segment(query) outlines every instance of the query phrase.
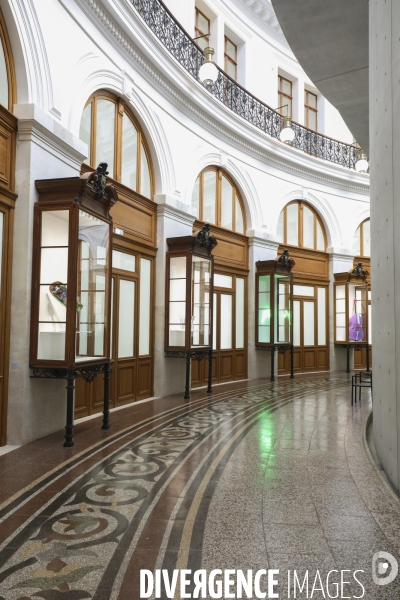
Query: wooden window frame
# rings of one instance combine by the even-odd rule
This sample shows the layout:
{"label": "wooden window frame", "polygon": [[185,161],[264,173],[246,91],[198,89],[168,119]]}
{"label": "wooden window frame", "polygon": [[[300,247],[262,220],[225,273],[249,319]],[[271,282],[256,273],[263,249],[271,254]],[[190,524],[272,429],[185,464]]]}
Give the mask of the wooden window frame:
{"label": "wooden window frame", "polygon": [[370,221],[370,218],[367,218],[361,223],[360,224],[356,230],[355,234],[359,228],[360,232],[360,254],[356,256],[359,256],[363,258],[370,258],[370,255],[366,255],[364,252],[364,224],[369,221]]}
{"label": "wooden window frame", "polygon": [[123,120],[124,116],[130,119],[138,134],[136,176],[136,193],[140,194],[141,184],[141,158],[142,148],[144,149],[149,167],[150,179],[150,199],[152,199],[154,194],[154,175],[152,162],[150,153],[146,138],[137,120],[121,98],[116,97],[112,94],[102,90],[92,95],[85,105],[85,109],[91,104],[91,115],[90,148],[89,165],[93,168],[97,167],[99,160],[96,156],[96,134],[97,104],[98,100],[102,99],[107,100],[115,104],[114,154],[113,177],[116,181],[121,182],[122,178],[122,144]]}
{"label": "wooden window frame", "polygon": [[[199,214],[198,219],[203,222],[206,222],[203,220],[204,180],[204,173],[212,171],[216,172],[216,209],[215,213],[216,217],[216,223],[209,225],[214,225],[228,231],[233,231],[240,234],[245,235],[246,229],[246,218],[243,201],[239,191],[236,185],[229,175],[222,169],[215,167],[203,169],[197,178],[196,181],[200,178],[199,191]],[[221,226],[222,188],[222,178],[224,177],[228,180],[232,187],[232,222],[233,228],[229,229]],[[243,223],[243,232],[236,232],[236,199],[238,199],[242,213]]]}
{"label": "wooden window frame", "polygon": [[[294,204],[298,205],[298,243],[296,247],[303,248],[309,250],[314,250],[318,252],[326,252],[327,244],[327,237],[325,229],[321,219],[312,206],[305,202],[301,201],[292,201],[285,206],[282,211],[284,213],[283,222],[283,240],[282,244],[288,245],[287,238],[287,207]],[[303,209],[304,207],[308,208],[314,215],[314,247],[312,248],[303,245]],[[317,222],[321,227],[324,239],[324,250],[317,250]]]}
{"label": "wooden window frame", "polygon": [[[195,37],[206,36],[202,38],[202,39],[207,41],[207,45],[211,44],[210,43],[210,37],[211,33],[210,30],[211,24],[211,20],[201,11],[196,7],[195,8]],[[208,32],[206,32],[201,29],[200,28],[198,24],[198,18],[200,14],[208,23]],[[198,42],[201,40],[196,40],[196,42],[200,45]]]}
{"label": "wooden window frame", "polygon": [[[232,79],[236,81],[237,77],[237,44],[235,44],[226,34],[224,37],[224,69],[227,75],[228,73],[228,63],[233,64],[235,68],[235,75]],[[228,55],[227,50],[227,46],[228,42],[234,46],[235,50],[235,60],[234,60]]]}
{"label": "wooden window frame", "polygon": [[[305,94],[304,104],[305,118],[305,127],[312,130],[313,131],[318,131],[318,95],[306,89],[304,90]],[[315,129],[311,128],[309,124],[309,116],[310,112],[311,112],[315,113],[316,117],[316,125]],[[315,108],[308,104],[308,96],[310,95],[314,96],[316,100],[316,104],[317,108]]]}
{"label": "wooden window frame", "polygon": [[[282,116],[288,116],[291,120],[292,116],[293,92],[293,82],[282,75],[278,75],[278,106],[283,108],[279,108],[279,111]],[[282,88],[282,81],[285,81],[290,84],[290,88],[291,94],[289,95],[284,92]],[[283,107],[287,103],[288,107],[287,113]]]}

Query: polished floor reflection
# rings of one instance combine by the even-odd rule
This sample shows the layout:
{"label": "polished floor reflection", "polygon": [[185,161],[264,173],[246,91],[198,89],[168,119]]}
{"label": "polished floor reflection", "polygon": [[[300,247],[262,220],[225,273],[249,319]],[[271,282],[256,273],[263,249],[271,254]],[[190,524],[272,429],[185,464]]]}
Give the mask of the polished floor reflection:
{"label": "polished floor reflection", "polygon": [[[304,590],[296,589],[296,598],[308,598],[340,597],[400,598],[398,579],[383,587],[372,582],[371,569],[373,554],[384,550],[400,561],[400,502],[377,470],[364,441],[367,417],[371,409],[369,390],[363,390],[362,403],[351,407],[350,378],[344,375],[320,376],[275,382],[255,381],[218,387],[210,398],[200,389],[187,404],[179,396],[136,405],[112,414],[112,430],[100,431],[98,418],[77,425],[74,449],[62,448],[62,431],[0,456],[2,479],[0,513],[0,597],[7,600],[139,599],[139,569],[203,569],[280,570],[278,590],[281,598],[294,597],[293,570]],[[343,591],[335,585],[343,570]],[[308,569],[308,585],[302,585]],[[360,584],[352,575],[357,570]]]}

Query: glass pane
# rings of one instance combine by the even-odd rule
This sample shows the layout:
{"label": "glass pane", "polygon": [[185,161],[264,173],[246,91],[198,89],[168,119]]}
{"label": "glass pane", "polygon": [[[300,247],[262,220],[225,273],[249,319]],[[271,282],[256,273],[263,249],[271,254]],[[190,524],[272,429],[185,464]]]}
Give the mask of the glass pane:
{"label": "glass pane", "polygon": [[140,193],[147,198],[151,198],[151,184],[149,163],[148,162],[146,152],[142,143],[141,152],[141,186]]}
{"label": "glass pane", "polygon": [[150,318],[151,296],[151,260],[140,258],[140,298],[139,331],[139,356],[147,355],[150,354]]}
{"label": "glass pane", "polygon": [[314,131],[318,130],[317,129],[317,113],[311,110],[306,111],[308,112],[307,119],[308,117],[308,128],[313,130]]}
{"label": "glass pane", "polygon": [[199,217],[200,215],[199,211],[200,205],[200,177],[198,177],[195,183],[195,185],[193,189],[192,196],[191,204],[193,208],[195,208],[196,212],[196,216]]}
{"label": "glass pane", "polygon": [[118,358],[134,357],[134,320],[135,298],[135,282],[121,279],[120,281],[119,300],[119,305],[118,350]]}
{"label": "glass pane", "polygon": [[138,141],[138,133],[136,128],[126,114],[123,117],[122,147],[121,182],[125,185],[136,191],[137,189],[137,163]]}
{"label": "glass pane", "polygon": [[326,345],[326,289],[319,287],[317,292],[318,304],[318,345]]}
{"label": "glass pane", "polygon": [[335,334],[336,338],[336,341],[346,341],[346,317],[345,294],[345,285],[340,285],[335,287],[335,294],[336,300],[335,304],[336,320],[336,330]]}
{"label": "glass pane", "polygon": [[232,79],[236,79],[236,65],[228,60],[226,62],[226,69],[227,73]]}
{"label": "glass pane", "polygon": [[169,298],[170,302],[169,307],[169,346],[185,346],[186,318],[186,257],[172,257],[170,260],[170,283]]}
{"label": "glass pane", "polygon": [[215,273],[214,274],[214,286],[219,287],[228,288],[232,288],[233,283],[233,279],[232,276],[223,275]]}
{"label": "glass pane", "polygon": [[136,272],[136,257],[133,255],[115,250],[112,250],[112,264],[113,268],[119,269],[131,272]]}
{"label": "glass pane", "polygon": [[[40,285],[39,292],[39,321],[41,322],[66,323],[66,305],[67,289],[64,285],[62,291],[66,296],[56,292],[59,290],[53,288],[60,287],[53,284],[54,285]],[[55,326],[54,331],[57,331],[59,328]]]}
{"label": "glass pane", "polygon": [[325,251],[325,241],[323,231],[321,225],[318,220],[319,219],[316,219],[317,239],[317,250],[320,250]]}
{"label": "glass pane", "polygon": [[295,204],[291,204],[286,207],[287,217],[287,243],[293,245],[298,246],[298,205],[296,202]]}
{"label": "glass pane", "polygon": [[65,360],[65,335],[66,327],[65,323],[57,323],[57,326],[53,323],[39,323],[38,336],[38,359],[59,360]]}
{"label": "glass pane", "polygon": [[193,256],[192,263],[192,284],[193,288],[192,295],[192,345],[205,346],[210,345],[210,284],[211,262],[209,259]]}
{"label": "glass pane", "polygon": [[280,214],[278,221],[277,230],[277,235],[280,242],[283,243],[284,241],[284,209]]}
{"label": "glass pane", "polygon": [[236,62],[236,45],[231,42],[228,38],[224,38],[226,39],[226,53],[232,60]]}
{"label": "glass pane", "polygon": [[170,262],[170,279],[175,279],[182,278],[186,279],[186,257],[171,257]]}
{"label": "glass pane", "polygon": [[370,256],[370,220],[363,222],[363,256]]}
{"label": "glass pane", "polygon": [[314,302],[304,301],[303,308],[303,330],[304,346],[313,346],[315,343],[314,331],[315,323],[314,316],[315,310],[315,306]]}
{"label": "glass pane", "polygon": [[301,318],[300,320],[300,301],[298,301],[294,300],[293,305],[293,342],[294,346],[300,346],[301,344],[300,329]]}
{"label": "glass pane", "polygon": [[314,215],[312,211],[307,207],[303,205],[303,246],[309,248],[314,248]]}
{"label": "glass pane", "polygon": [[8,96],[9,92],[8,84],[7,69],[5,58],[5,55],[1,39],[0,37],[0,102],[6,109],[10,109],[13,107],[9,107],[9,100]]}
{"label": "glass pane", "polygon": [[201,31],[204,35],[205,34],[209,33],[210,29],[209,30],[210,22],[203,14],[198,11],[197,12],[197,26]]}
{"label": "glass pane", "polygon": [[240,233],[244,233],[244,222],[242,208],[239,200],[237,196],[235,200],[236,204],[236,218],[235,231]]}
{"label": "glass pane", "polygon": [[264,275],[258,277],[258,341],[262,343],[270,343],[270,321],[271,317],[270,302],[270,275]]}
{"label": "glass pane", "polygon": [[233,348],[232,347],[232,296],[233,295],[221,294],[220,298],[221,302],[220,319],[220,350]]}
{"label": "glass pane", "polygon": [[113,329],[114,325],[114,312],[113,314],[114,306],[114,297],[115,281],[115,277],[112,277],[111,284],[111,310],[110,331],[110,357],[114,359],[114,351],[113,347],[114,331]]}
{"label": "glass pane", "polygon": [[311,107],[316,109],[317,107],[317,97],[315,94],[308,92],[307,95],[307,104]]}
{"label": "glass pane", "polygon": [[371,317],[372,313],[371,304],[369,304],[368,307],[368,343],[371,344],[372,344],[372,324]]}
{"label": "glass pane", "polygon": [[365,322],[367,307],[367,291],[366,287],[352,284],[348,285],[349,297],[349,341],[363,341],[365,337]]}
{"label": "glass pane", "polygon": [[360,237],[361,230],[359,226],[353,238],[353,251],[356,256],[360,256],[361,254],[361,249],[360,245],[361,241],[361,235]]}
{"label": "glass pane", "polygon": [[268,275],[264,275],[259,277],[259,292],[270,292],[270,276]]}
{"label": "glass pane", "polygon": [[233,190],[232,186],[228,180],[224,177],[222,177],[222,183],[221,206],[221,221],[220,226],[229,229],[233,229]]}
{"label": "glass pane", "polygon": [[240,278],[236,278],[236,348],[244,348],[244,322],[245,318],[244,309],[244,279]]}
{"label": "glass pane", "polygon": [[80,131],[79,135],[80,139],[84,141],[88,146],[88,158],[84,160],[84,164],[90,164],[91,150],[91,130],[92,108],[92,102],[86,106],[82,114],[80,126]]}
{"label": "glass pane", "polygon": [[281,91],[285,94],[289,95],[290,97],[292,94],[292,86],[291,82],[283,78],[280,78],[281,86]]}
{"label": "glass pane", "polygon": [[63,248],[41,248],[41,258],[40,281],[41,284],[67,284],[68,264],[68,247]]}
{"label": "glass pane", "polygon": [[106,337],[106,283],[108,279],[108,267],[107,260],[109,244],[109,225],[105,222],[79,209],[78,250],[78,276],[77,303],[76,361],[91,358],[103,357],[106,353],[105,343]]}
{"label": "glass pane", "polygon": [[214,171],[206,171],[203,175],[203,220],[215,224],[216,222],[216,179],[217,173]]}
{"label": "glass pane", "polygon": [[109,100],[99,99],[97,102],[96,129],[96,157],[95,159],[97,164],[104,162],[108,164],[109,177],[114,177],[114,160],[115,126],[115,104]]}
{"label": "glass pane", "polygon": [[293,285],[293,294],[297,296],[301,296],[314,297],[315,293],[315,289],[314,286],[300,285]]}
{"label": "glass pane", "polygon": [[275,318],[275,343],[289,343],[290,341],[290,278],[285,276],[276,276],[275,284],[276,286],[276,309],[277,307]]}
{"label": "glass pane", "polygon": [[41,246],[49,247],[56,246],[68,246],[69,232],[69,210],[60,210],[58,211],[43,211],[41,215]]}

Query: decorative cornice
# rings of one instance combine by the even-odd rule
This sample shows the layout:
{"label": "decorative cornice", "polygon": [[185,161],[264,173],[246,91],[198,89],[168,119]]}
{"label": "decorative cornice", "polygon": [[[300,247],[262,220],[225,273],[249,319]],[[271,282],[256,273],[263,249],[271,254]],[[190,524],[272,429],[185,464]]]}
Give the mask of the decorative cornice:
{"label": "decorative cornice", "polygon": [[[360,181],[349,181],[348,176],[360,179],[360,175],[332,163],[326,164],[322,160],[310,157],[300,151],[285,147],[278,141],[271,138],[233,113],[221,103],[211,97],[209,93],[176,63],[180,76],[190,80],[187,86],[188,91],[195,86],[199,88],[197,93],[202,94],[202,101],[211,102],[213,115],[224,112],[225,116],[231,120],[232,124],[231,128],[226,127],[191,100],[174,85],[138,50],[101,4],[99,0],[80,0],[88,6],[103,26],[142,70],[148,80],[156,83],[158,92],[176,105],[204,128],[206,127],[215,134],[240,150],[287,173],[312,180],[317,183],[363,194],[369,194],[369,180],[364,183]],[[163,56],[167,56],[172,69],[176,61],[171,57],[161,43],[136,14],[130,3],[126,2],[130,10],[130,14],[140,26],[145,36],[150,37],[155,43],[158,52]],[[258,144],[234,133],[239,128],[245,130],[247,137],[260,140]],[[265,148],[267,143],[271,148]]]}

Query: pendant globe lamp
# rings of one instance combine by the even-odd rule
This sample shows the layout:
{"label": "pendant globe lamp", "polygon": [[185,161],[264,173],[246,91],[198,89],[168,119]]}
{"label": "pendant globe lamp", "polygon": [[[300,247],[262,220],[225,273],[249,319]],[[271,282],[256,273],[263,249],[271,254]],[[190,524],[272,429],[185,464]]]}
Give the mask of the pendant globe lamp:
{"label": "pendant globe lamp", "polygon": [[357,172],[362,173],[367,173],[368,171],[369,165],[367,157],[365,153],[363,152],[362,151],[355,165],[355,168]]}
{"label": "pendant globe lamp", "polygon": [[291,122],[290,117],[286,116],[285,115],[283,126],[280,132],[279,137],[282,142],[286,144],[291,144],[295,136],[295,133],[291,126]]}
{"label": "pendant globe lamp", "polygon": [[207,85],[211,85],[217,81],[218,75],[218,70],[211,57],[214,55],[214,49],[210,47],[204,48],[205,60],[201,66],[199,72],[199,77],[201,82]]}

